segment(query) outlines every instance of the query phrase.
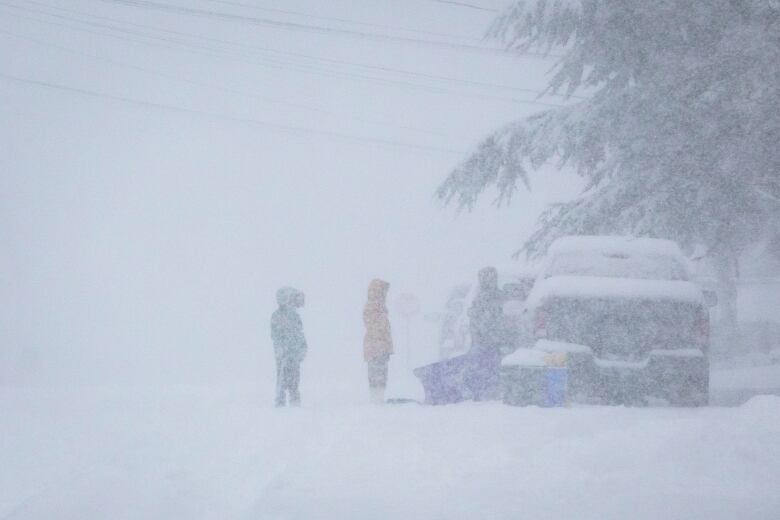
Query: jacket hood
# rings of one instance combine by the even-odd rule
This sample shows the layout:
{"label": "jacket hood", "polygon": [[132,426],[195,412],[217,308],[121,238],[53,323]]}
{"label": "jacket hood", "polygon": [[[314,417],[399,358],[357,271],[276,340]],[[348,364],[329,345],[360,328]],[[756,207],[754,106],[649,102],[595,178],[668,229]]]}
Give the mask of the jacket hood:
{"label": "jacket hood", "polygon": [[305,298],[303,292],[291,287],[283,287],[277,290],[276,295],[277,302],[280,307],[287,307],[298,308],[303,306]]}
{"label": "jacket hood", "polygon": [[380,303],[384,302],[387,292],[389,288],[389,283],[383,280],[379,279],[375,279],[370,282],[368,289],[368,297],[369,301]]}

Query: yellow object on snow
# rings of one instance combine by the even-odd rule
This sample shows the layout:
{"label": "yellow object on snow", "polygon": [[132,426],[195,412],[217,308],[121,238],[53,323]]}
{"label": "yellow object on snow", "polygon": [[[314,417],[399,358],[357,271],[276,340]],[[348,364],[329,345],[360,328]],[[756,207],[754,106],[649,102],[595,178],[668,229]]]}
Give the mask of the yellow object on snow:
{"label": "yellow object on snow", "polygon": [[545,364],[549,367],[565,367],[567,359],[567,354],[562,352],[556,352],[552,353],[545,354],[544,358]]}

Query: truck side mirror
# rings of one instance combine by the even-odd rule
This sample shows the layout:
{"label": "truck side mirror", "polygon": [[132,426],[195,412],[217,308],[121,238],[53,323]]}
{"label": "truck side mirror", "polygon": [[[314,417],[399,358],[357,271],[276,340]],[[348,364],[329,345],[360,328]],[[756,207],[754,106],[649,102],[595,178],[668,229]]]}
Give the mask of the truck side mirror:
{"label": "truck side mirror", "polygon": [[718,304],[718,300],[717,293],[712,290],[704,290],[703,292],[704,302],[706,306],[710,308],[714,307]]}

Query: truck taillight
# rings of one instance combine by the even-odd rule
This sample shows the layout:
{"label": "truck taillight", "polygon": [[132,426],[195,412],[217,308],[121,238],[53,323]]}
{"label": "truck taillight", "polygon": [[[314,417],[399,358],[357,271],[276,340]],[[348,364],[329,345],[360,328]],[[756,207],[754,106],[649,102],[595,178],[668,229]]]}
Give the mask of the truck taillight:
{"label": "truck taillight", "polygon": [[709,312],[703,309],[700,309],[696,316],[695,327],[695,337],[697,342],[705,353],[707,352],[709,345],[710,337],[710,333]]}
{"label": "truck taillight", "polygon": [[546,311],[542,308],[537,308],[535,312],[534,319],[534,333],[535,337],[539,338],[543,338],[547,337],[547,318]]}

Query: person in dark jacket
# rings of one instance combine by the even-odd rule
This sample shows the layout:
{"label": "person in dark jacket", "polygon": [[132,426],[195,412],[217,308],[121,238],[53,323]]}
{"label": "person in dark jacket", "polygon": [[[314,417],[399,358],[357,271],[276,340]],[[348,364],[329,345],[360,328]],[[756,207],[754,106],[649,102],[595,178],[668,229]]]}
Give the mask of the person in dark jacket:
{"label": "person in dark jacket", "polygon": [[271,335],[275,353],[277,373],[277,384],[276,403],[277,407],[285,406],[289,393],[289,404],[297,407],[300,403],[299,383],[300,377],[300,364],[307,354],[307,345],[304,334],[302,320],[296,310],[304,305],[304,294],[300,291],[290,287],[283,287],[277,291],[276,296],[279,307],[271,316]]}
{"label": "person in dark jacket", "polygon": [[469,352],[471,363],[466,375],[466,384],[475,400],[485,400],[498,398],[500,388],[499,383],[499,374],[502,348],[507,340],[503,316],[503,294],[499,287],[497,270],[493,267],[485,267],[479,271],[477,292],[468,311],[471,340],[471,347]]}
{"label": "person in dark jacket", "polygon": [[505,334],[502,309],[503,301],[503,296],[498,284],[498,273],[494,267],[485,267],[478,272],[478,287],[476,295],[468,311],[471,340],[471,353],[499,352],[500,347],[505,341]]}

